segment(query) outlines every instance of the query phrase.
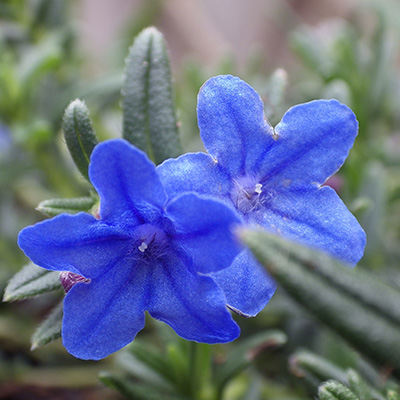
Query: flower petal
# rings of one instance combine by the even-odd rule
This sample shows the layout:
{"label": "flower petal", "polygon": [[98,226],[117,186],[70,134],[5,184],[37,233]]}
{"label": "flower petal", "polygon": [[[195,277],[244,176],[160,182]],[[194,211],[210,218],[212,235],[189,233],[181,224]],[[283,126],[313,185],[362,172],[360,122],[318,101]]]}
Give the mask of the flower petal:
{"label": "flower petal", "polygon": [[321,184],[339,169],[347,157],[357,135],[358,125],[355,115],[348,107],[335,100],[318,100],[292,107],[284,116],[281,122],[276,126],[275,131],[278,136],[274,145],[259,161],[259,173],[264,182],[269,182],[277,187],[292,182],[299,183],[314,183]]}
{"label": "flower petal", "polygon": [[363,255],[366,241],[365,233],[354,216],[349,211],[334,190],[327,186],[320,188],[313,186],[296,186],[292,185],[278,196],[270,198],[263,211],[253,216],[253,221],[259,223],[268,230],[311,247],[325,251],[335,257],[351,265],[355,265]]}
{"label": "flower petal", "polygon": [[98,144],[93,151],[89,168],[90,179],[100,196],[100,217],[107,222],[120,223],[124,221],[132,224],[149,222],[148,217],[154,213],[147,211],[154,208],[156,214],[164,205],[166,198],[164,190],[157,175],[154,164],[150,161],[145,153],[122,139],[113,139]]}
{"label": "flower petal", "polygon": [[246,317],[252,317],[258,314],[265,306],[269,301],[275,292],[276,286],[275,282],[254,258],[249,250],[243,250],[235,259],[229,268],[210,274],[210,275],[221,288],[225,295],[228,307],[237,313]]}
{"label": "flower petal", "polygon": [[215,196],[222,198],[229,195],[231,183],[231,178],[210,155],[203,153],[189,153],[174,159],[169,159],[165,161],[157,167],[157,171],[167,193],[169,198],[173,198],[185,192],[194,191],[199,194],[203,194]]}
{"label": "flower petal", "polygon": [[61,214],[51,219],[43,221],[32,226],[27,227],[20,232],[18,239],[19,246],[34,263],[48,270],[69,271],[89,278],[93,278],[102,273],[104,267],[111,265],[123,254],[127,254],[130,248],[130,242],[114,227],[105,224],[86,213],[80,213],[73,215]]}
{"label": "flower petal", "polygon": [[68,352],[78,358],[97,360],[105,357],[130,343],[145,324],[144,314],[147,296],[149,272],[142,268],[134,268],[126,259],[110,268],[104,275],[92,280],[89,284],[83,283],[78,283],[69,291],[64,300],[64,315],[62,333],[63,343]]}
{"label": "flower petal", "polygon": [[153,278],[154,290],[151,297],[148,310],[151,316],[163,321],[172,327],[178,335],[187,340],[209,343],[224,343],[234,340],[239,336],[240,330],[225,306],[226,300],[220,289],[211,278],[189,273],[180,260],[169,260],[169,262],[156,266],[153,271]]}
{"label": "flower petal", "polygon": [[229,171],[231,175],[238,176],[253,172],[261,156],[274,144],[273,131],[264,116],[264,105],[259,95],[246,83],[238,78],[229,75],[214,77],[207,81],[201,89],[198,98],[198,122],[200,130],[200,134],[206,149],[218,162],[222,167]]}
{"label": "flower petal", "polygon": [[222,202],[216,199],[201,197],[193,193],[189,193],[181,196],[169,203],[166,209],[166,215],[174,224],[176,232],[175,237],[178,245],[184,247],[185,252],[191,256],[195,267],[195,272],[207,273],[228,267],[240,250],[239,245],[231,229],[242,222],[234,209],[229,207]]}

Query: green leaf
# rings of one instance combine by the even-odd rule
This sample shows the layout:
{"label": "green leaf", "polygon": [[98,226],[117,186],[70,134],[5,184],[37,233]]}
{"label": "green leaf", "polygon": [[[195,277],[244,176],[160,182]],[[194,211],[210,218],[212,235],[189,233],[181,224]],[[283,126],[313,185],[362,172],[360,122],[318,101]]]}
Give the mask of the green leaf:
{"label": "green leaf", "polygon": [[296,376],[304,379],[315,387],[318,387],[322,381],[329,379],[334,379],[344,383],[347,379],[346,373],[341,369],[327,360],[307,350],[299,350],[290,357],[289,363],[291,372]]}
{"label": "green leaf", "polygon": [[31,341],[31,350],[38,348],[47,344],[61,337],[62,322],[63,316],[63,302],[57,305],[49,315],[37,328],[32,336]]}
{"label": "green leaf", "polygon": [[51,35],[38,44],[23,52],[20,62],[18,64],[17,73],[23,88],[27,90],[28,86],[32,84],[38,85],[39,79],[47,73],[53,70],[61,63],[63,55],[60,41],[61,37],[59,33],[54,35]]}
{"label": "green leaf", "polygon": [[7,302],[24,299],[26,298],[35,296],[44,293],[62,289],[59,276],[59,272],[53,271],[49,271],[39,267],[32,263],[29,263],[13,276],[5,289],[3,300]]}
{"label": "green leaf", "polygon": [[125,350],[117,353],[117,360],[118,366],[132,378],[138,381],[165,389],[170,390],[172,387],[171,383],[169,382],[156,371],[136,358],[131,352]]}
{"label": "green leaf", "polygon": [[292,373],[298,377],[303,378],[315,387],[317,387],[324,381],[331,379],[338,381],[344,384],[348,384],[349,388],[363,400],[385,400],[385,398],[378,392],[366,383],[360,375],[352,369],[345,371],[329,361],[307,350],[299,350],[290,357],[290,368]]}
{"label": "green leaf", "polygon": [[145,365],[154,372],[155,372],[166,381],[174,383],[175,377],[174,371],[170,364],[163,354],[157,349],[156,349],[142,341],[135,340],[129,347],[129,351],[136,359],[138,361]]}
{"label": "green leaf", "polygon": [[90,119],[88,110],[83,101],[77,99],[72,101],[66,109],[64,114],[62,126],[67,146],[76,165],[83,176],[88,180],[88,169],[91,152],[98,142]]}
{"label": "green leaf", "polygon": [[287,339],[286,335],[282,332],[278,331],[267,331],[253,336],[241,342],[236,343],[234,348],[229,353],[226,362],[218,369],[216,377],[216,383],[219,393],[222,393],[223,388],[229,381],[240,373],[249,366],[257,355],[259,354],[260,350],[274,349],[286,343]]}
{"label": "green leaf", "polygon": [[143,384],[135,383],[123,378],[117,376],[108,372],[101,372],[99,376],[100,381],[106,386],[115,390],[125,396],[129,399],[142,400],[190,400],[177,394],[169,394],[165,392],[160,392],[153,386]]}
{"label": "green leaf", "polygon": [[181,153],[181,149],[175,113],[170,67],[165,42],[161,33],[156,29],[152,27],[144,30],[137,36],[126,60],[125,79],[122,91],[123,99],[123,137],[139,148],[147,152],[148,156],[157,164],[168,158],[177,156]]}
{"label": "green leaf", "polygon": [[[400,377],[400,325],[397,319],[395,310],[391,308],[396,302],[400,305],[398,292],[392,287],[369,276],[367,272],[360,272],[361,268],[351,269],[346,267],[326,254],[312,250],[262,231],[252,230],[242,230],[239,234],[244,243],[250,247],[256,257],[266,268],[269,272],[285,289],[289,295],[316,317],[345,339],[356,349],[375,363],[381,366],[392,368],[393,375]],[[370,293],[371,297],[366,296],[368,291],[376,293]],[[385,310],[385,305],[390,310]]]}
{"label": "green leaf", "polygon": [[[322,253],[313,251],[309,249],[297,247],[295,251],[295,257],[301,263],[307,264],[311,260],[316,266],[315,273],[322,277],[326,281],[331,283],[339,290],[344,292],[365,305],[390,321],[400,325],[400,291],[395,287],[388,285],[374,274],[357,266],[354,270],[346,267]],[[283,246],[288,248],[289,242]],[[311,270],[310,266],[307,270]]]}
{"label": "green leaf", "polygon": [[349,388],[359,397],[363,400],[385,400],[384,396],[382,396],[378,393],[372,389],[356,371],[350,369],[347,374],[347,379]]}
{"label": "green leaf", "polygon": [[48,216],[54,216],[62,213],[66,213],[73,214],[82,211],[87,212],[91,212],[92,208],[98,203],[98,199],[94,197],[80,197],[82,198],[64,199],[51,199],[43,201],[35,209]]}
{"label": "green leaf", "polygon": [[342,384],[336,381],[332,380],[321,385],[318,391],[318,395],[320,400],[360,400],[360,398],[356,395],[348,388]]}

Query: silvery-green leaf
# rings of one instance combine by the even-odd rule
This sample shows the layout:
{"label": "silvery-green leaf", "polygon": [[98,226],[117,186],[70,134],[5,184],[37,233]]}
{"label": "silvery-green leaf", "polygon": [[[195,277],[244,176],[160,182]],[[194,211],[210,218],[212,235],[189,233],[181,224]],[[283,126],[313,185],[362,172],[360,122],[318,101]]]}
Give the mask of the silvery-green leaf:
{"label": "silvery-green leaf", "polygon": [[5,289],[3,301],[12,301],[19,300],[49,292],[62,289],[59,277],[59,272],[46,270],[37,266],[32,263],[29,263],[13,276]]}
{"label": "silvery-green leaf", "polygon": [[77,167],[83,176],[88,180],[88,169],[91,152],[98,142],[89,116],[89,112],[83,101],[76,99],[70,103],[66,109],[64,114],[62,126],[67,146]]}
{"label": "silvery-green leaf", "polygon": [[261,230],[243,230],[239,235],[244,243],[248,245],[256,257],[290,296],[326,325],[332,329],[368,359],[379,366],[390,368],[394,376],[400,377],[400,325],[394,305],[399,304],[400,295],[395,288],[370,275],[359,267],[352,270],[324,253],[312,250]]}
{"label": "silvery-green leaf", "polygon": [[40,203],[39,204],[36,209],[42,213],[48,216],[55,216],[59,214],[64,213],[73,214],[81,211],[86,212],[90,212],[98,200],[93,197],[80,197],[82,198],[60,199],[53,199],[45,200]]}
{"label": "silvery-green leaf", "polygon": [[320,400],[360,400],[360,398],[356,395],[348,388],[339,382],[331,380],[321,385],[318,391],[318,395]]}
{"label": "silvery-green leaf", "polygon": [[61,333],[63,314],[63,304],[62,302],[56,306],[49,315],[37,328],[32,336],[31,341],[31,350],[35,349],[51,342],[61,337]]}
{"label": "silvery-green leaf", "polygon": [[147,153],[150,158],[157,164],[168,158],[180,155],[181,149],[175,112],[171,74],[168,54],[163,36],[156,28],[151,27],[144,30],[137,36],[126,60],[125,79],[122,92],[123,98],[123,137]]}

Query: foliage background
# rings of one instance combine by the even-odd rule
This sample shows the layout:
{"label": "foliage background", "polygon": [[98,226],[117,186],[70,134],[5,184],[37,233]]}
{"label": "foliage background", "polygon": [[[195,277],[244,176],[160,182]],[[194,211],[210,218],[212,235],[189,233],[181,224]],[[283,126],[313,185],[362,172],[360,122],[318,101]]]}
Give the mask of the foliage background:
{"label": "foliage background", "polygon": [[[20,229],[43,218],[35,209],[40,201],[54,197],[74,197],[86,195],[88,188],[71,161],[61,134],[61,120],[63,111],[70,101],[78,97],[86,101],[99,139],[120,136],[122,123],[120,92],[125,57],[135,35],[147,26],[154,25],[164,33],[170,53],[181,133],[185,151],[202,150],[196,122],[196,96],[201,85],[211,76],[224,73],[238,75],[258,90],[266,103],[266,114],[275,125],[286,109],[295,104],[318,98],[336,97],[354,109],[360,124],[359,137],[344,167],[331,183],[367,231],[368,244],[365,255],[358,268],[371,270],[383,279],[399,286],[400,164],[399,18],[400,6],[395,0],[376,1],[370,0],[337,1],[321,0],[254,0],[247,2],[236,0],[163,0],[119,1],[0,0],[0,292],[11,277],[26,261],[16,245],[16,238]],[[122,370],[117,355],[100,362],[94,363],[75,360],[65,352],[59,341],[30,353],[29,342],[34,329],[61,296],[57,293],[22,302],[0,304],[0,399],[38,398],[113,399],[120,396],[98,383],[99,370]],[[382,386],[388,371],[375,371],[333,334],[313,319],[279,290],[272,301],[258,317],[250,320],[238,319],[245,338],[268,329],[280,329],[288,335],[288,343],[271,352],[260,352],[251,367],[232,382],[228,398],[306,399],[315,396],[317,386],[305,384],[290,355],[300,348],[309,349],[342,369],[353,368],[362,372],[369,382]],[[139,337],[146,342],[157,343],[160,327],[151,321]],[[216,350],[215,357],[223,359],[234,344]],[[246,394],[249,388],[259,387],[257,395]]]}

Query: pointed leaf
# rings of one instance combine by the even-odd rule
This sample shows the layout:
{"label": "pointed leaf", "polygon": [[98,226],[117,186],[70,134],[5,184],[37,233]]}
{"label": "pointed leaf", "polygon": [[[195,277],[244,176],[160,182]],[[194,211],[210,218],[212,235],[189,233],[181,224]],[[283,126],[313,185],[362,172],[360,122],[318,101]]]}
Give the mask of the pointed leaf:
{"label": "pointed leaf", "polygon": [[329,361],[307,350],[299,350],[290,357],[290,368],[292,373],[298,377],[303,378],[314,386],[317,387],[324,381],[331,379],[338,381],[344,384],[348,384],[351,389],[364,400],[385,400],[383,396],[367,384],[358,373],[353,370],[345,371]]}
{"label": "pointed leaf", "polygon": [[51,199],[43,201],[35,209],[48,216],[55,216],[62,213],[66,213],[73,214],[82,211],[86,212],[90,212],[99,200],[94,197],[80,197],[82,198],[62,199]]}
{"label": "pointed leaf", "polygon": [[[262,231],[243,230],[240,234],[242,239],[252,250],[254,254],[270,273],[286,290],[288,294],[320,320],[344,338],[354,347],[376,364],[393,368],[393,375],[400,377],[400,325],[395,319],[391,319],[377,310],[376,304],[372,305],[365,302],[358,296],[357,292],[353,293],[350,287],[345,290],[335,283],[339,280],[339,275],[343,274],[349,280],[362,279],[356,269],[349,269],[327,255],[287,241],[281,238]],[[375,302],[379,302],[380,294],[383,299],[386,286],[389,293],[389,286],[380,282],[379,287],[371,284],[372,279],[364,282],[372,290],[377,290]],[[327,268],[331,268],[330,277],[337,274],[337,279],[326,279],[323,273]]]}
{"label": "pointed leaf", "polygon": [[67,146],[76,165],[83,176],[88,180],[88,169],[91,152],[98,142],[90,119],[88,110],[83,101],[77,99],[72,101],[66,109],[64,114],[62,126]]}
{"label": "pointed leaf", "polygon": [[347,376],[345,372],[341,369],[327,360],[307,350],[299,350],[290,357],[289,362],[291,372],[298,377],[303,378],[317,388],[323,380],[324,381],[328,379],[334,379],[343,383],[346,382]]}
{"label": "pointed leaf", "polygon": [[384,396],[382,396],[366,383],[362,377],[355,371],[350,369],[347,375],[347,379],[349,388],[359,397],[363,400],[385,400]]}
{"label": "pointed leaf", "polygon": [[49,271],[39,267],[32,263],[29,263],[13,276],[5,289],[3,300],[8,302],[27,298],[42,294],[43,293],[59,290],[63,289],[62,288],[59,276],[59,272]]}
{"label": "pointed leaf", "polygon": [[356,395],[348,388],[342,384],[336,381],[331,380],[327,382],[320,386],[318,391],[318,395],[320,400],[360,400],[360,398]]}
{"label": "pointed leaf", "polygon": [[126,60],[125,79],[122,92],[123,96],[123,137],[139,148],[147,152],[150,158],[157,164],[168,158],[178,156],[181,152],[176,118],[175,113],[169,61],[163,35],[156,29],[152,27],[144,30],[137,36]]}
{"label": "pointed leaf", "polygon": [[32,336],[31,341],[31,350],[35,349],[51,342],[61,337],[61,333],[63,314],[63,302],[56,306],[46,319],[39,325]]}

